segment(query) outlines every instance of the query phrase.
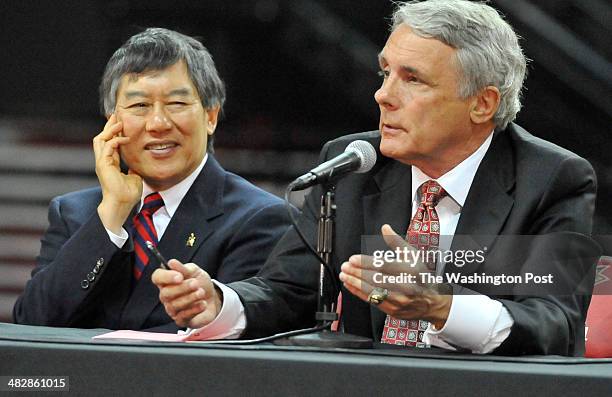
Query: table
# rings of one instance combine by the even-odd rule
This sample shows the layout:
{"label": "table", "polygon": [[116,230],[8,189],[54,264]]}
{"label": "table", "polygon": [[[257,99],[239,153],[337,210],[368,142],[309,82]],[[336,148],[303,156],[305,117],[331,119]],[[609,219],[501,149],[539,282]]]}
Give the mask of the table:
{"label": "table", "polygon": [[515,358],[473,355],[445,352],[435,349],[376,349],[360,350],[278,346],[270,344],[250,346],[105,340],[92,340],[91,337],[109,331],[100,329],[91,330],[29,326],[0,323],[0,376],[68,376],[70,392],[74,395],[109,395],[212,396],[216,395],[281,396],[315,395],[352,396],[412,395],[418,390],[427,390],[426,395],[462,396],[471,395],[496,396],[612,396],[612,359],[593,359],[538,356]]}

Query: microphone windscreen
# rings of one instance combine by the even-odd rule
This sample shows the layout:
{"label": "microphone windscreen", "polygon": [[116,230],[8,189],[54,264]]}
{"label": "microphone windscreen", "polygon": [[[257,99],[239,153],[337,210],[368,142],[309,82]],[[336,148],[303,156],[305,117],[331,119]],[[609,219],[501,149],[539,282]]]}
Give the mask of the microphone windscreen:
{"label": "microphone windscreen", "polygon": [[353,172],[359,173],[363,173],[367,172],[371,170],[375,164],[377,158],[376,151],[373,146],[369,142],[362,140],[357,140],[350,143],[345,150],[345,152],[351,152],[356,154],[360,159],[360,165],[358,169]]}

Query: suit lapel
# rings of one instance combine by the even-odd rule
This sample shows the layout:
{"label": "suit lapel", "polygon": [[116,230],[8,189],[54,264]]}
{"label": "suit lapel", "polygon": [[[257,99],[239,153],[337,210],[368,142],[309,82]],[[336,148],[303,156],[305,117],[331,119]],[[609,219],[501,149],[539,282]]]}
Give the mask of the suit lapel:
{"label": "suit lapel", "polygon": [[[387,222],[398,234],[403,235],[407,230],[410,220],[412,199],[411,194],[411,175],[410,166],[386,158],[386,163],[373,177],[380,192],[365,196],[362,198],[364,217],[364,236],[380,236],[380,227]],[[370,310],[372,334],[375,339],[381,334],[386,314],[372,305],[368,305]],[[386,249],[386,246],[381,248]]]}
{"label": "suit lapel", "polygon": [[380,191],[370,195],[364,196],[362,200],[364,215],[364,235],[380,235],[380,227],[387,222],[400,235],[406,232],[410,220],[411,206],[411,177],[410,166],[405,165],[396,161],[387,161],[387,164],[376,173],[373,178]]}
{"label": "suit lapel", "polygon": [[[181,202],[164,233],[158,245],[159,251],[168,259],[177,259],[183,263],[190,262],[204,241],[208,239],[214,231],[210,224],[213,219],[223,214],[223,198],[225,178],[225,172],[210,153],[206,164]],[[151,258],[140,280],[136,284],[132,294],[125,308],[123,316],[123,327],[130,329],[139,329],[159,303],[159,290],[151,281],[152,272],[160,266],[156,258]]]}
{"label": "suit lapel", "polygon": [[[470,238],[454,238],[451,249],[481,249],[492,245],[496,236],[502,228],[514,204],[514,200],[510,194],[514,186],[514,163],[510,141],[507,133],[496,131],[492,144],[480,165],[470,189],[455,232],[455,236],[470,235]],[[400,236],[405,233],[410,221],[412,199],[411,194],[411,176],[410,167],[395,161],[390,160],[374,177],[381,193],[365,196],[363,200],[365,234],[380,235],[380,226],[388,222]],[[372,335],[376,339],[382,334],[386,314],[370,304]],[[462,268],[453,268],[465,273],[474,271],[474,267],[467,265]]]}
{"label": "suit lapel", "polygon": [[[514,187],[515,182],[513,157],[508,134],[501,131],[496,131],[492,144],[480,165],[474,179],[462,210],[452,243],[451,250],[481,250],[490,251],[496,237],[502,229],[514,204],[514,200],[510,193]],[[481,264],[476,261],[463,267],[447,266],[446,271],[462,272],[466,274],[473,273]]]}
{"label": "suit lapel", "polygon": [[189,262],[194,256],[200,246],[214,231],[210,224],[211,220],[223,214],[223,199],[225,179],[225,172],[210,154],[206,165],[179,206],[159,244],[160,251],[172,253],[173,257],[184,263]]}

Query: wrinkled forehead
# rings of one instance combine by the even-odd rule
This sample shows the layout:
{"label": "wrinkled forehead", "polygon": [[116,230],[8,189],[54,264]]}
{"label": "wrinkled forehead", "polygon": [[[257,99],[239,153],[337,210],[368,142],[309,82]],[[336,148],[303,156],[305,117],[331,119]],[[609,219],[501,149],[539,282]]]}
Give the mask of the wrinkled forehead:
{"label": "wrinkled forehead", "polygon": [[444,72],[455,68],[455,61],[457,50],[437,39],[428,37],[423,37],[415,33],[411,28],[406,25],[399,25],[389,36],[385,45],[378,56],[381,66],[388,64],[394,64],[407,70],[412,69],[421,71],[421,72],[438,70]]}

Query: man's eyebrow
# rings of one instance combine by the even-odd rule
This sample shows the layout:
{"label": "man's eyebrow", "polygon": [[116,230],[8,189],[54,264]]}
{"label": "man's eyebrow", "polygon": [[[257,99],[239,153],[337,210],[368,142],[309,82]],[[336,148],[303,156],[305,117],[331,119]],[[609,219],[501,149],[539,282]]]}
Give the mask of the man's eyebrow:
{"label": "man's eyebrow", "polygon": [[192,90],[188,88],[178,88],[180,89],[175,89],[170,91],[166,96],[189,96],[192,94]]}
{"label": "man's eyebrow", "polygon": [[401,69],[417,76],[422,76],[422,73],[417,69],[413,67],[409,66],[402,66]]}
{"label": "man's eyebrow", "polygon": [[[188,88],[177,88],[179,89],[174,89],[164,95],[167,97],[174,96],[179,96],[186,97],[192,95],[192,90]],[[125,99],[131,99],[137,97],[141,97],[145,98],[149,96],[146,92],[142,91],[134,90],[126,91],[124,94]]]}
{"label": "man's eyebrow", "polygon": [[[424,75],[417,69],[413,67],[409,66],[401,66],[401,69],[412,74],[416,75],[420,77]],[[378,60],[380,65],[384,64],[388,63],[387,62],[382,52],[382,50],[378,55]]]}
{"label": "man's eyebrow", "polygon": [[124,97],[127,99],[131,99],[135,97],[147,97],[147,94],[143,91],[127,91],[124,93]]}

